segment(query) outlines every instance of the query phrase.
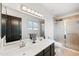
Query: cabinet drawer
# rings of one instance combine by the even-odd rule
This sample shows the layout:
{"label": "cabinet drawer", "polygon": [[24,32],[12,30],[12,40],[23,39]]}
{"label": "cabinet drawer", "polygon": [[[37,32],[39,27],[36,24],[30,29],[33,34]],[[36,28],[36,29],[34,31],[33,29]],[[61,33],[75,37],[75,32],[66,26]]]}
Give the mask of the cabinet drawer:
{"label": "cabinet drawer", "polygon": [[50,46],[48,46],[44,51],[44,53],[48,52],[50,50]]}

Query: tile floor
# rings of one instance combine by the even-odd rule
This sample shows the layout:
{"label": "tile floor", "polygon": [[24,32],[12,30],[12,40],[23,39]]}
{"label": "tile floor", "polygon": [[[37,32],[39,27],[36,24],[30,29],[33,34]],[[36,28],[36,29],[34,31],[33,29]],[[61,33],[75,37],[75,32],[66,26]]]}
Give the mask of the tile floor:
{"label": "tile floor", "polygon": [[56,56],[79,56],[79,51],[78,51],[71,49],[65,47],[60,45],[55,44],[55,48]]}

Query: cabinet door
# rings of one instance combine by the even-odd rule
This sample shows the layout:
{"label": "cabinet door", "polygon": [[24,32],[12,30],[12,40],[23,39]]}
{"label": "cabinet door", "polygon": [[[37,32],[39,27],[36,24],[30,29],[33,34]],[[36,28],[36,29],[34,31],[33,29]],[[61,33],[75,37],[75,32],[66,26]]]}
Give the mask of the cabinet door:
{"label": "cabinet door", "polygon": [[43,55],[45,56],[50,56],[50,49],[48,52]]}
{"label": "cabinet door", "polygon": [[44,48],[44,53],[46,53],[50,50],[50,46],[48,46],[45,50]]}
{"label": "cabinet door", "polygon": [[43,51],[42,51],[35,56],[43,56]]}
{"label": "cabinet door", "polygon": [[54,42],[51,46],[51,56],[54,56],[55,54],[55,49]]}

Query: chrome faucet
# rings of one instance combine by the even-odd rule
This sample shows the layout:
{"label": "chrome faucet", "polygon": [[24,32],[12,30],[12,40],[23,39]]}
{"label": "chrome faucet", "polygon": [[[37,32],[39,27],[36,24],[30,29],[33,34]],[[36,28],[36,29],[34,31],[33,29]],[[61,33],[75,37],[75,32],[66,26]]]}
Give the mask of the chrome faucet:
{"label": "chrome faucet", "polygon": [[25,47],[25,43],[22,41],[21,40],[22,44],[21,43],[20,48]]}

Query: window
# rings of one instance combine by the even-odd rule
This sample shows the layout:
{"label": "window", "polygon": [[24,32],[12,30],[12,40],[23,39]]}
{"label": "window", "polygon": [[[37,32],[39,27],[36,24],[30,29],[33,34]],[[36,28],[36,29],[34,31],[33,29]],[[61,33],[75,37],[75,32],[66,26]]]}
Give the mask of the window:
{"label": "window", "polygon": [[38,23],[33,21],[29,21],[28,24],[28,29],[31,30],[38,30]]}

